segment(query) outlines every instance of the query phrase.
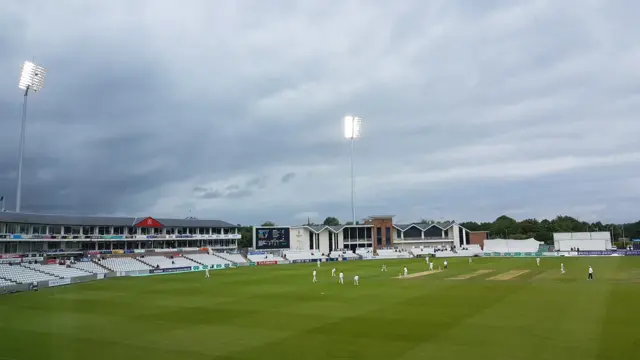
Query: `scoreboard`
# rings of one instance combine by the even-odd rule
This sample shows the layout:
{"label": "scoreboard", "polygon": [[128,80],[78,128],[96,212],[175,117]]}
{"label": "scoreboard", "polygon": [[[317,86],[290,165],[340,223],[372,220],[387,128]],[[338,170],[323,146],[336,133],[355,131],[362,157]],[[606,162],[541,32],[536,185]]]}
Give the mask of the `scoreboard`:
{"label": "scoreboard", "polygon": [[290,228],[286,227],[282,227],[274,228],[273,227],[265,228],[258,227],[254,229],[255,249],[286,249],[290,248]]}

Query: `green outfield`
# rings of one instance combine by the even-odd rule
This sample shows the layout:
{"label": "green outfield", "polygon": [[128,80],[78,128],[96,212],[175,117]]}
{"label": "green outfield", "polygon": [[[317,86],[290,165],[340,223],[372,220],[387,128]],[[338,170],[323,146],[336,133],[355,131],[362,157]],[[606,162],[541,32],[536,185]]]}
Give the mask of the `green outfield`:
{"label": "green outfield", "polygon": [[[560,258],[543,258],[539,269],[532,258],[506,259],[494,258],[449,260],[449,270],[407,279],[396,279],[406,264],[411,274],[428,270],[423,259],[387,261],[388,273],[380,272],[383,261],[355,261],[340,263],[308,264],[242,268],[211,272],[211,279],[205,279],[203,272],[156,276],[120,278],[31,292],[0,296],[0,360],[71,359],[111,360],[254,359],[312,360],[323,359],[411,360],[416,359],[510,359],[515,360],[540,359],[640,359],[640,257],[609,257],[605,258],[563,258],[567,273],[560,275]],[[333,266],[345,272],[345,285],[339,285],[330,275]],[[586,281],[588,264],[594,267],[595,281]],[[351,285],[355,273],[361,278],[359,287]],[[312,272],[317,269],[319,283],[312,284]],[[443,260],[436,260],[436,268]]]}

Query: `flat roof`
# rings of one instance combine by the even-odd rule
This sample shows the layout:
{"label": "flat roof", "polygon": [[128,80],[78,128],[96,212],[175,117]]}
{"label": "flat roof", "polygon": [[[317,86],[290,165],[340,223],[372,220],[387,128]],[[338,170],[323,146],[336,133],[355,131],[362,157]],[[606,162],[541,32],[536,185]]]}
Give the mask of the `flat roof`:
{"label": "flat roof", "polygon": [[220,220],[180,219],[144,217],[120,217],[98,216],[68,215],[4,212],[0,212],[0,222],[5,223],[39,224],[44,225],[94,226],[121,226],[125,227],[134,226],[147,218],[152,218],[165,227],[190,227],[195,228],[199,227],[212,228],[238,228],[238,226],[228,222]]}

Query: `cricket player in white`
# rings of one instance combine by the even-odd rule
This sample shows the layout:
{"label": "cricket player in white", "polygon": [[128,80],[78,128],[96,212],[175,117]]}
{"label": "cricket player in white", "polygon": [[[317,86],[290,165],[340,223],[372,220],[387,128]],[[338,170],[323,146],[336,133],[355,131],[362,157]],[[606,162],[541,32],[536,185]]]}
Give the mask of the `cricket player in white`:
{"label": "cricket player in white", "polygon": [[336,270],[337,269],[333,268],[331,274],[332,277],[335,277],[336,275]]}
{"label": "cricket player in white", "polygon": [[404,276],[406,277],[408,274],[408,270],[406,266],[404,268]]}
{"label": "cricket player in white", "polygon": [[339,282],[340,284],[344,284],[344,276],[342,272],[342,270],[339,274]]}
{"label": "cricket player in white", "polygon": [[313,273],[313,283],[317,283],[316,272],[316,270],[314,270]]}
{"label": "cricket player in white", "polygon": [[317,266],[320,267],[321,265],[320,264],[320,260],[317,261]]}
{"label": "cricket player in white", "polygon": [[446,259],[444,262],[444,269],[447,269],[448,267],[448,263]]}
{"label": "cricket player in white", "polygon": [[588,280],[593,280],[593,270],[591,266],[592,265],[589,265],[588,274]]}
{"label": "cricket player in white", "polygon": [[565,264],[561,263],[561,273],[564,274],[565,272],[564,265]]}
{"label": "cricket player in white", "polygon": [[538,256],[536,259],[537,266],[539,267],[540,265],[540,259]]}
{"label": "cricket player in white", "polygon": [[205,278],[209,278],[210,277],[209,270],[207,269],[205,269]]}
{"label": "cricket player in white", "polygon": [[433,265],[434,267],[433,262],[432,262],[430,263],[429,264],[429,270],[432,271],[433,271]]}
{"label": "cricket player in white", "polygon": [[469,264],[473,263],[472,262],[472,258],[470,256],[469,260]]}
{"label": "cricket player in white", "polygon": [[355,277],[354,275],[353,283],[354,281],[354,285],[357,285],[355,286],[359,285],[359,277],[357,274]]}
{"label": "cricket player in white", "polygon": [[381,271],[384,272],[388,271],[387,270],[387,268],[385,264],[383,264],[382,267]]}
{"label": "cricket player in white", "polygon": [[428,254],[425,258],[426,264],[429,264],[430,263]]}

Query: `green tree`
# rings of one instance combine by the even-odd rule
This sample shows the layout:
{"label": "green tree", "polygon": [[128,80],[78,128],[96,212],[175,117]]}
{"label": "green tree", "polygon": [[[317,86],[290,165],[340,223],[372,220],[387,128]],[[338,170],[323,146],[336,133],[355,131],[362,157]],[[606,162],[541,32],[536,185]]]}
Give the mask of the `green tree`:
{"label": "green tree", "polygon": [[335,217],[328,217],[324,220],[323,225],[328,226],[336,226],[340,225],[340,221]]}
{"label": "green tree", "polygon": [[266,227],[275,226],[277,225],[273,222],[271,221],[267,221],[261,224],[263,225],[260,226]]}

